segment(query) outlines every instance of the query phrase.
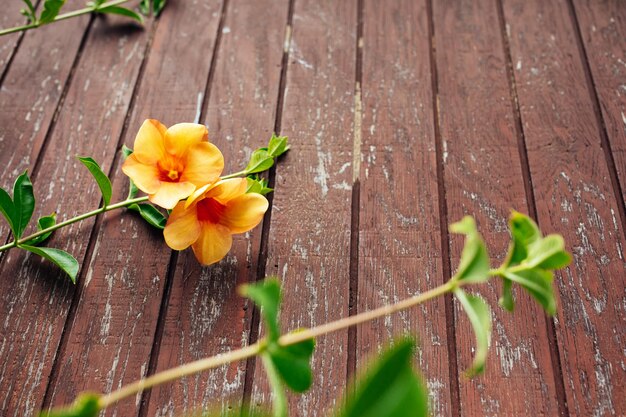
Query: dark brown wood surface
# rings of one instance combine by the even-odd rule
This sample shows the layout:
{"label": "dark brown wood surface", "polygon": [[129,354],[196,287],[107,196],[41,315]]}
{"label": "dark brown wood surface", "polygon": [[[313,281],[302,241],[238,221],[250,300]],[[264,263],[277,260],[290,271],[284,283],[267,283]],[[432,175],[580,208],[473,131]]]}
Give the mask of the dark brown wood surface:
{"label": "dark brown wood surface", "polygon": [[[75,286],[53,265],[16,250],[0,253],[0,416],[32,416],[40,409],[69,402],[83,389],[108,392],[148,374],[246,345],[264,335],[258,310],[235,293],[238,285],[276,274],[284,284],[283,330],[308,327],[396,301],[440,285],[455,271],[463,238],[448,233],[446,225],[468,213],[476,217],[496,266],[506,253],[508,212],[512,208],[532,214],[546,232],[562,233],[575,262],[556,277],[558,314],[548,319],[532,299],[518,290],[514,316],[496,306],[501,288],[497,282],[475,290],[491,302],[494,315],[493,338],[485,375],[469,380],[462,374],[471,362],[475,341],[466,318],[451,298],[434,300],[416,309],[319,339],[313,361],[315,384],[307,394],[290,397],[291,416],[323,416],[339,403],[350,376],[366,367],[368,358],[397,335],[408,331],[419,337],[420,348],[414,362],[427,380],[433,416],[626,415],[625,211],[626,156],[626,7],[621,0],[423,0],[415,1],[211,0],[200,2],[170,0],[162,15],[141,27],[122,18],[87,16],[0,38],[0,186],[10,190],[16,177],[27,168],[34,181],[38,217],[56,211],[62,220],[97,207],[101,198],[94,180],[74,156],[92,155],[113,178],[114,202],[125,198],[129,183],[121,171],[121,144],[131,145],[144,118],[157,118],[167,125],[199,119],[209,127],[209,137],[225,154],[226,173],[241,170],[252,150],[265,144],[273,130],[289,136],[292,149],[268,176],[275,188],[264,223],[249,233],[236,237],[230,254],[216,266],[200,267],[190,251],[175,253],[134,212],[113,211],[56,232],[48,244],[72,252],[82,266]],[[249,359],[165,385],[112,406],[104,415],[173,416],[208,408],[238,409],[245,400],[268,406],[272,399],[260,361]],[[2,0],[1,27],[23,23],[20,1]],[[10,238],[7,224],[0,219],[1,243]]]}

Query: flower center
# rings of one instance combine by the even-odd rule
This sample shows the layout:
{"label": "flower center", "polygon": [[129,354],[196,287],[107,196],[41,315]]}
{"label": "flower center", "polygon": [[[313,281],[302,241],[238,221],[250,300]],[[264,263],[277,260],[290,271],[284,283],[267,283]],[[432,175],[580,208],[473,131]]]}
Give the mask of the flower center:
{"label": "flower center", "polygon": [[214,224],[218,224],[226,207],[226,206],[220,203],[216,200],[212,198],[205,198],[197,203],[197,217],[199,221],[205,221]]}
{"label": "flower center", "polygon": [[167,175],[170,179],[174,181],[178,179],[179,178],[179,174],[177,170],[170,170]]}
{"label": "flower center", "polygon": [[158,162],[157,165],[159,172],[159,176],[161,181],[170,182],[178,182],[183,174],[184,170],[184,165],[181,161],[176,159],[172,157],[167,157],[163,160]]}

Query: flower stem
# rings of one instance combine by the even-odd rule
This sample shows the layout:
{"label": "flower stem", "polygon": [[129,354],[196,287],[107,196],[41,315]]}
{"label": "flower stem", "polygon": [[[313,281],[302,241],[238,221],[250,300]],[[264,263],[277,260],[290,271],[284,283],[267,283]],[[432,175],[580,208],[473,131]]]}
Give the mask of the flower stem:
{"label": "flower stem", "polygon": [[[113,1],[106,2],[97,7],[93,7],[93,6],[80,9],[70,12],[58,15],[49,23],[51,23],[71,18],[76,17],[80,15],[96,12],[100,9],[106,8],[106,7],[119,5],[127,2],[131,0],[111,0]],[[2,30],[0,30],[0,36],[1,36],[17,32],[24,31],[42,26],[41,22],[37,21],[32,23]]]}
{"label": "flower stem", "polygon": [[146,196],[131,199],[129,199],[113,204],[107,205],[86,213],[77,216],[64,221],[20,239],[11,242],[0,247],[0,252],[17,246],[30,240],[74,223],[105,212],[119,208],[126,207],[136,203],[144,202],[149,198]]}
{"label": "flower stem", "polygon": [[242,171],[237,172],[223,176],[222,175],[221,180],[234,178],[239,177],[246,176],[250,173],[246,170],[242,170]]}
{"label": "flower stem", "polygon": [[[264,351],[264,342],[260,341],[252,345],[236,350],[182,365],[153,375],[144,379],[139,380],[100,398],[100,406],[104,408],[122,399],[136,394],[148,388],[186,376],[210,369],[229,363],[242,360],[259,354]],[[284,335],[278,341],[279,345],[284,346],[291,345],[350,327],[371,320],[389,315],[396,312],[410,308],[454,290],[463,284],[453,278],[445,284],[425,292],[401,301],[395,304],[385,306],[349,317],[344,318],[309,329],[300,330],[297,332]]]}

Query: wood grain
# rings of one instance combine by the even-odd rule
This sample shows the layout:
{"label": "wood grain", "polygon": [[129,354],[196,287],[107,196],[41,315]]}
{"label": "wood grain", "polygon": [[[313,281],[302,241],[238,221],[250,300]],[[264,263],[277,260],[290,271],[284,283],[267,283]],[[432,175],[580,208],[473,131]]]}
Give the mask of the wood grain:
{"label": "wood grain", "polygon": [[[171,252],[164,242],[161,233],[152,229],[133,213],[121,212],[109,212],[105,217],[94,247],[92,260],[83,283],[82,294],[60,361],[59,377],[52,393],[52,404],[70,402],[78,392],[86,389],[107,392],[145,376],[148,371],[168,269]],[[198,98],[205,90],[221,9],[221,1],[200,6],[187,2],[172,2],[159,20],[128,123],[128,130],[121,140],[131,148],[136,133],[143,120],[150,117],[158,119],[168,126],[177,122],[193,122]],[[129,399],[107,410],[104,415],[137,415],[141,396],[134,399]],[[114,195],[121,200],[127,192],[127,179],[121,172],[121,160],[115,168]],[[195,19],[199,13],[211,18],[206,20]]]}
{"label": "wood grain", "polygon": [[[453,223],[467,213],[475,217],[495,264],[502,260],[508,245],[507,219],[510,209],[527,210],[523,180],[506,69],[507,64],[502,43],[496,5],[494,1],[433,1],[433,15],[438,85],[439,120],[442,145],[448,220]],[[558,411],[544,316],[540,308],[527,295],[517,292],[517,304],[514,316],[501,310],[497,305],[500,289],[499,285],[492,283],[476,290],[488,300],[494,316],[492,343],[485,374],[472,380],[460,376],[461,415],[555,415]],[[469,322],[457,304],[455,325],[460,370],[469,367],[475,342]],[[457,268],[463,237],[452,235],[450,260],[453,271]]]}
{"label": "wood grain", "polygon": [[[226,161],[225,173],[239,171],[244,167],[254,149],[265,145],[273,130],[278,94],[288,2],[275,0],[252,2],[231,0],[228,4],[212,81],[210,85],[206,118],[211,140],[221,149]],[[181,253],[173,280],[159,353],[158,370],[164,370],[193,360],[238,348],[248,342],[252,309],[248,302],[236,293],[237,286],[256,279],[261,233],[260,226],[249,233],[235,236],[233,247],[226,259],[213,266],[201,267],[190,250]],[[247,363],[243,361],[154,389],[151,395],[147,415],[185,415],[206,408],[237,409],[241,404]],[[258,25],[259,21],[273,24]]]}
{"label": "wood grain", "polygon": [[557,278],[557,285],[560,295],[557,328],[569,412],[576,415],[622,415],[626,413],[626,385],[624,376],[625,314],[623,305],[625,282],[623,225],[619,224],[616,199],[612,189],[604,153],[601,147],[600,129],[591,99],[592,93],[589,89],[576,40],[575,29],[565,1],[506,1],[503,6],[509,28],[512,58],[516,68],[515,75],[540,223],[544,230],[562,233],[574,257],[574,263]]}
{"label": "wood grain", "polygon": [[[403,1],[390,4],[367,0],[364,5],[363,66],[362,90],[363,112],[360,179],[360,203],[358,310],[364,311],[395,302],[443,284],[441,243],[439,220],[435,141],[433,116],[428,15],[425,2]],[[418,338],[419,349],[416,366],[427,380],[432,415],[451,415],[448,354],[444,300],[440,298],[421,307],[383,319],[364,324],[358,328],[358,368],[364,369],[366,356],[374,354],[394,336],[408,332]]]}
{"label": "wood grain", "polygon": [[[267,274],[281,277],[284,293],[281,320],[285,331],[335,320],[348,314],[352,164],[354,106],[356,43],[356,1],[333,2],[299,1],[295,4],[281,133],[290,137],[292,149],[277,168],[276,185],[268,246]],[[334,404],[345,386],[347,359],[347,331],[318,339],[313,361],[314,382],[311,390],[303,395],[293,396],[290,402],[291,414],[301,416],[322,416]],[[262,367],[257,360],[252,398],[254,403],[269,404],[270,398]]]}

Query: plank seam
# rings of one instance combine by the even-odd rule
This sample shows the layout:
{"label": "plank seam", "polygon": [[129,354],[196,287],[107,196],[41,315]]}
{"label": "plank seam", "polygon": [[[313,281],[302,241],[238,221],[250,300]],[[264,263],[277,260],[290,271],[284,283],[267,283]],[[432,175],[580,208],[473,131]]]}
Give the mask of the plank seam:
{"label": "plank seam", "polygon": [[[281,70],[277,95],[274,129],[276,134],[280,134],[282,127],[282,116],[284,104],[292,31],[293,18],[295,5],[295,0],[289,0],[287,14],[287,20],[285,30],[285,37],[283,45],[283,54],[281,64]],[[269,233],[270,232],[274,193],[272,192],[266,196],[269,204],[268,209],[264,216],[261,232],[261,237],[255,282],[261,281],[265,278],[268,255]],[[256,365],[256,356],[246,359],[244,385],[242,401],[242,414],[246,404],[250,404],[252,395],[252,391],[254,384],[254,377]],[[250,316],[250,328],[248,340],[248,346],[257,342],[260,334],[260,311],[254,304]],[[277,167],[275,164],[270,170],[268,174],[268,187],[275,189],[276,173]]]}
{"label": "plank seam", "polygon": [[567,0],[567,6],[574,31],[574,36],[579,53],[587,85],[587,88],[598,125],[601,145],[605,158],[612,186],[617,203],[617,208],[624,236],[626,239],[626,209],[625,202],[617,170],[615,161],[608,136],[608,132],[601,108],[599,96],[596,84],[592,74],[588,55],[582,38],[582,34],[575,7],[572,0]]}
{"label": "plank seam", "polygon": [[[430,59],[432,91],[433,121],[435,140],[436,166],[436,172],[438,188],[438,202],[440,225],[441,262],[443,275],[442,284],[451,278],[450,243],[448,228],[447,194],[445,185],[444,168],[444,159],[442,145],[442,137],[440,127],[440,119],[438,87],[438,73],[436,59],[436,50],[434,20],[433,0],[426,0],[427,19],[429,35],[430,51]],[[451,416],[460,417],[461,413],[460,391],[455,322],[455,314],[452,294],[445,294],[444,300],[446,323],[446,333],[449,368],[449,379],[451,410]]]}
{"label": "plank seam", "polygon": [[[506,62],[506,70],[512,109],[514,117],[514,125],[517,142],[526,200],[530,216],[538,221],[538,215],[533,183],[521,114],[515,77],[512,60],[511,49],[506,27],[506,23],[503,6],[501,0],[495,0],[502,42],[503,52]],[[558,411],[560,416],[568,416],[568,407],[566,393],[555,322],[544,313],[544,319],[545,323],[556,394]]]}

